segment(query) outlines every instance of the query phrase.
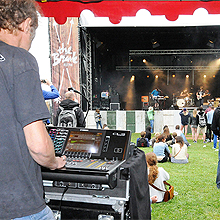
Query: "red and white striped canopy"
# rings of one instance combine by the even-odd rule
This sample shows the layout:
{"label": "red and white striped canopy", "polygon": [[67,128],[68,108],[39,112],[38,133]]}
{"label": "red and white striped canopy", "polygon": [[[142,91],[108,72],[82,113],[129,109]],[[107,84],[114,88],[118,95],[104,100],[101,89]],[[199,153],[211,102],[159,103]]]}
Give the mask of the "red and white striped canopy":
{"label": "red and white striped canopy", "polygon": [[206,10],[207,14],[212,15],[216,15],[220,14],[220,2],[216,1],[203,2],[199,1],[108,1],[92,2],[92,0],[88,3],[85,3],[73,1],[39,2],[39,4],[42,9],[44,16],[49,17],[54,17],[57,23],[62,24],[66,22],[67,17],[80,17],[82,11],[87,10],[91,11],[95,17],[108,17],[110,22],[113,24],[119,24],[122,20],[123,17],[135,17],[137,13],[141,10],[145,10],[149,12],[151,16],[163,16],[169,21],[176,21],[180,16],[185,15],[194,15],[195,11],[202,8]]}

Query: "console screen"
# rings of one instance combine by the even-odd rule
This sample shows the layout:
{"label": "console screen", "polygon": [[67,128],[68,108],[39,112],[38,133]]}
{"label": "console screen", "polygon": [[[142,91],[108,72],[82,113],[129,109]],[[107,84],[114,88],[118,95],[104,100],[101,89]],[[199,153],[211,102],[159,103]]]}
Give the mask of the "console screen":
{"label": "console screen", "polygon": [[87,132],[79,131],[70,131],[69,140],[68,138],[67,144],[65,150],[67,152],[82,152],[95,154],[99,153],[99,150],[101,150],[103,140],[104,136],[102,132],[91,132],[85,131]]}

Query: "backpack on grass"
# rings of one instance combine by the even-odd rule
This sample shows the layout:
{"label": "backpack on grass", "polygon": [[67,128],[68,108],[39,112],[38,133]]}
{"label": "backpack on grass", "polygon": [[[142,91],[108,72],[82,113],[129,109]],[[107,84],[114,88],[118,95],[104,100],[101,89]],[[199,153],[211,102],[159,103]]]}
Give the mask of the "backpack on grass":
{"label": "backpack on grass", "polygon": [[145,139],[147,138],[140,138],[137,142],[137,147],[148,147],[149,145],[147,140]]}
{"label": "backpack on grass", "polygon": [[75,111],[78,107],[74,107],[73,109],[65,109],[62,107],[60,107],[61,111],[58,117],[58,126],[63,127],[77,127],[77,120],[76,116]]}

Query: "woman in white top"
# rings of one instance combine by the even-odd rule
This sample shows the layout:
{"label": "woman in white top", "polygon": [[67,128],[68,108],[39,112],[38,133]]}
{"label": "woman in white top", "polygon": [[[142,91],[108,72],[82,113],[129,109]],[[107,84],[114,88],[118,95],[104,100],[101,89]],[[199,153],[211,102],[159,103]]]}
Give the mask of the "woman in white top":
{"label": "woman in white top", "polygon": [[189,154],[187,152],[187,147],[185,143],[184,145],[184,141],[182,137],[180,136],[176,136],[175,140],[175,144],[172,147],[172,153],[171,162],[174,163],[188,163]]}
{"label": "woman in white top", "polygon": [[158,199],[157,202],[162,202],[164,197],[164,194],[165,192],[160,191],[152,187],[150,184],[152,184],[158,188],[164,191],[166,191],[165,184],[164,186],[164,181],[170,180],[169,179],[169,175],[162,167],[158,167],[157,164],[157,157],[155,153],[151,152],[146,154],[146,158],[148,169],[148,179],[149,183],[150,197],[155,196],[157,196]]}

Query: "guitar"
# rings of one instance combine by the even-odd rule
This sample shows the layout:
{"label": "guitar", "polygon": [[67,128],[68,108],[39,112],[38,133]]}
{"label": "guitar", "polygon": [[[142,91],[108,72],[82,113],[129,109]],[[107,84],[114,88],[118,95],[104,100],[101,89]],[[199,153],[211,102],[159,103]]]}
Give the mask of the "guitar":
{"label": "guitar", "polygon": [[200,94],[195,95],[197,96],[197,100],[199,100],[205,97],[206,96],[211,96],[209,95],[211,94],[207,93],[202,94],[204,95]]}

